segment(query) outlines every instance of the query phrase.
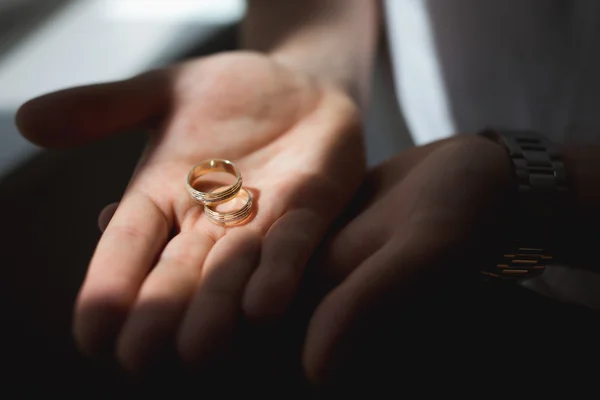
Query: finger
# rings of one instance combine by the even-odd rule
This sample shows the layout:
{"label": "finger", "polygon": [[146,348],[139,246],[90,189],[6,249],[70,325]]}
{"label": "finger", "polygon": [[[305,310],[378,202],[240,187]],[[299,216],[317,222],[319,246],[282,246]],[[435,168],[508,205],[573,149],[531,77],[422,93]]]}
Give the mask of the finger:
{"label": "finger", "polygon": [[263,240],[262,251],[259,267],[250,279],[244,295],[243,304],[244,311],[249,318],[256,320],[261,320],[267,318],[277,318],[283,314],[294,295],[308,260],[323,234],[326,222],[315,212],[309,209],[301,209],[287,213],[273,224]]}
{"label": "finger", "polygon": [[365,327],[369,327],[368,319],[387,303],[393,302],[396,306],[396,312],[400,312],[403,299],[408,299],[415,294],[415,287],[424,292],[428,289],[419,284],[426,276],[431,276],[435,267],[441,267],[437,261],[442,260],[451,246],[442,242],[426,241],[428,229],[418,229],[402,238],[394,238],[365,261],[340,285],[329,294],[318,307],[310,321],[303,356],[303,365],[310,379],[318,383],[326,382],[335,378],[335,373],[349,363],[348,359],[357,345],[351,340],[356,340],[356,332]]}
{"label": "finger", "polygon": [[110,221],[114,215],[118,207],[119,203],[115,202],[107,205],[102,210],[99,215],[98,220],[98,225],[101,232],[104,232]]}
{"label": "finger", "polygon": [[144,194],[131,194],[124,199],[117,210],[114,217],[101,238],[91,262],[76,303],[74,319],[74,334],[80,348],[88,354],[96,354],[110,346],[120,328],[128,309],[133,303],[139,288],[166,240],[172,221],[171,215],[166,215]]}
{"label": "finger", "polygon": [[53,147],[73,146],[82,144],[126,130],[141,127],[168,111],[169,105],[169,73],[166,69],[147,73],[123,81],[85,86],[55,92],[31,100],[21,106],[16,117],[16,122],[22,134],[31,141],[42,146]]}
{"label": "finger", "polygon": [[260,251],[260,238],[259,234],[249,229],[237,229],[228,233],[223,239],[219,240],[211,252],[206,261],[201,283],[187,312],[179,333],[177,341],[178,352],[182,360],[191,365],[197,365],[217,358],[225,352],[232,338],[241,310],[241,300],[244,288],[251,274],[258,262]]}
{"label": "finger", "polygon": [[200,278],[203,264],[208,253],[214,243],[209,236],[201,232],[192,231],[181,233],[171,240],[165,248],[156,266],[152,271],[142,286],[135,304],[132,308],[129,316],[120,334],[117,349],[117,356],[123,366],[131,372],[139,372],[150,366],[166,347],[169,341],[174,339],[175,333],[186,307],[196,288]]}
{"label": "finger", "polygon": [[329,240],[320,255],[319,268],[316,272],[319,279],[325,280],[331,284],[336,284],[343,280],[346,276],[384,244],[389,238],[395,226],[386,221],[391,217],[386,213],[380,211],[385,210],[390,199],[388,197],[375,202],[353,219]]}

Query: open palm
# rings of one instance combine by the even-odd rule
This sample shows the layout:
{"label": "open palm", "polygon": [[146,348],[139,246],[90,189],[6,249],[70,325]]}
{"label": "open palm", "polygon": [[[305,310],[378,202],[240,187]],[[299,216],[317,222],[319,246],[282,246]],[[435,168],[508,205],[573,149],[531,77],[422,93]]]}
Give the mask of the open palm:
{"label": "open palm", "polygon": [[[309,257],[337,213],[351,197],[362,177],[364,166],[360,125],[354,104],[343,92],[296,72],[256,53],[234,52],[201,59],[164,70],[154,71],[125,81],[72,89],[44,96],[23,106],[18,116],[19,127],[28,138],[43,145],[76,145],[120,131],[160,121],[116,212],[100,240],[79,295],[75,315],[75,334],[82,349],[92,354],[114,344],[122,365],[134,371],[142,368],[173,342],[184,361],[194,363],[211,357],[226,346],[241,310],[254,319],[280,316],[291,299]],[[231,159],[243,174],[244,184],[255,196],[255,216],[245,227],[224,228],[211,223],[186,193],[185,176],[194,163],[211,158]]]}

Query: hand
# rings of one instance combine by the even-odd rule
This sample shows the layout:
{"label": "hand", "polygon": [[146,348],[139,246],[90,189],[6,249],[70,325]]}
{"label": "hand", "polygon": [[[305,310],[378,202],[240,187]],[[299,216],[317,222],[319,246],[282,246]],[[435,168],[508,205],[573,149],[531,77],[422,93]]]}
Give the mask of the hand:
{"label": "hand", "polygon": [[[357,110],[352,100],[337,88],[309,77],[258,54],[239,52],[217,55],[146,74],[125,81],[71,89],[41,97],[22,106],[17,121],[24,135],[36,143],[48,146],[78,145],[125,130],[143,126],[156,128],[125,193],[97,247],[77,301],[73,328],[79,346],[91,355],[116,345],[117,356],[127,369],[136,371],[144,368],[173,342],[183,361],[194,363],[214,357],[226,349],[242,307],[247,317],[256,320],[281,316],[291,299],[311,253],[333,219],[355,192],[364,172],[363,149]],[[224,228],[211,224],[185,191],[185,178],[192,165],[208,158],[225,158],[234,161],[243,174],[244,184],[254,195],[257,203],[255,218],[244,227]]]}
{"label": "hand", "polygon": [[[483,138],[467,136],[444,140],[403,152],[371,171],[358,194],[365,201],[325,247],[323,259],[318,270],[319,280],[327,280],[333,288],[319,304],[310,321],[303,357],[304,366],[310,378],[317,382],[327,382],[353,362],[352,358],[361,349],[372,353],[384,333],[384,328],[377,331],[377,341],[356,342],[358,329],[378,330],[372,325],[375,316],[387,318],[397,317],[413,300],[420,304],[451,275],[466,271],[489,250],[492,240],[490,226],[498,224],[511,184],[510,161],[501,147]],[[392,306],[392,312],[386,315],[385,306]],[[456,265],[462,266],[463,271],[456,271]]]}

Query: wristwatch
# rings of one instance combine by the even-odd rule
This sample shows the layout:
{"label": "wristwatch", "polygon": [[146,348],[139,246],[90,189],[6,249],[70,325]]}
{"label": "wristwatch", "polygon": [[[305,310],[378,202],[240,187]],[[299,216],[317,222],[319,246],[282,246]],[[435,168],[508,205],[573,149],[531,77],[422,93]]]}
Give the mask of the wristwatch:
{"label": "wristwatch", "polygon": [[542,273],[547,265],[556,261],[553,243],[568,205],[569,192],[564,162],[558,147],[543,135],[532,131],[485,129],[481,135],[501,145],[506,149],[511,160],[516,184],[514,196],[515,203],[510,215],[508,235],[504,250],[496,261],[481,271],[485,275],[502,278],[522,279],[536,276]]}

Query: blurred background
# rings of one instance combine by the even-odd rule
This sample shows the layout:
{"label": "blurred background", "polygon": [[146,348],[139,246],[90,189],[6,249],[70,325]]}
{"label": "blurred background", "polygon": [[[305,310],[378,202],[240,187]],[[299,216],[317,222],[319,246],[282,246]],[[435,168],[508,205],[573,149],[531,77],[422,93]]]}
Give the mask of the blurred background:
{"label": "blurred background", "polygon": [[[9,372],[0,376],[0,385],[15,384],[22,392],[31,389],[62,393],[76,391],[90,398],[89,387],[95,387],[94,397],[102,397],[121,384],[120,378],[81,358],[74,347],[70,332],[71,308],[100,233],[96,222],[99,211],[108,203],[118,201],[126,185],[146,139],[145,132],[130,132],[79,149],[46,151],[36,147],[21,138],[14,124],[14,116],[20,104],[35,96],[72,86],[126,78],[148,69],[185,59],[237,48],[236,29],[247,7],[243,0],[0,0],[0,218],[2,237],[0,243],[0,311],[3,319],[0,334],[0,355]],[[371,165],[412,144],[398,110],[398,102],[388,88],[393,87],[385,42],[380,49],[373,79],[372,103],[366,120],[368,160]]]}
{"label": "blurred background", "polygon": [[[0,0],[0,177],[35,153],[36,149],[19,136],[14,125],[14,114],[20,104],[38,95],[72,86],[125,78],[151,68],[196,55],[235,48],[235,26],[244,16],[246,5],[244,0]],[[376,135],[386,129],[403,130],[403,124],[397,120],[396,100],[376,89],[392,84],[387,65],[377,68],[375,92],[377,108],[373,106],[368,125],[371,139],[369,150],[370,161],[375,162],[394,152],[390,151],[410,142],[407,135]]]}
{"label": "blurred background", "polygon": [[242,18],[245,8],[244,0],[0,0],[0,173],[16,165],[36,150],[17,135],[13,122],[14,113],[20,104],[30,98],[48,92],[76,85],[121,79],[186,56],[194,49],[206,45],[217,36],[233,26]]}

